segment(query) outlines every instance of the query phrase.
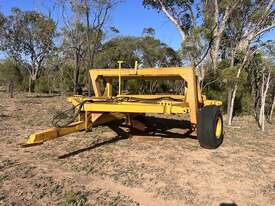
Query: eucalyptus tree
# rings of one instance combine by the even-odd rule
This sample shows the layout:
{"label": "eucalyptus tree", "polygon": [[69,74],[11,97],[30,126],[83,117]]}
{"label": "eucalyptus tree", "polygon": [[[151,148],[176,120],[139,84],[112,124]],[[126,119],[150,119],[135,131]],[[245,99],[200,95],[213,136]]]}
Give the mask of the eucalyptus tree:
{"label": "eucalyptus tree", "polygon": [[21,71],[19,66],[14,64],[14,62],[9,59],[6,59],[0,62],[0,82],[2,82],[6,83],[7,87],[7,91],[9,92],[11,99],[14,95],[14,90],[15,86],[19,86],[20,83],[22,83],[23,77],[22,71]]}
{"label": "eucalyptus tree", "polygon": [[179,66],[181,63],[178,53],[175,50],[159,40],[152,36],[145,36],[141,38],[139,38],[138,45],[137,45],[140,51],[140,58],[141,64],[145,67],[162,67],[175,66]]}
{"label": "eucalyptus tree", "polygon": [[154,28],[150,27],[146,27],[148,28],[144,28],[142,32],[142,36],[149,36],[154,37],[155,36],[155,32],[156,32]]}
{"label": "eucalyptus tree", "polygon": [[[238,4],[242,3],[242,0],[231,0],[233,1],[222,0],[220,1],[216,0],[210,1],[212,0],[204,0],[203,2],[202,0],[203,14],[203,25],[207,34],[208,38],[210,38],[212,42],[212,44],[210,50],[210,57],[212,62],[212,66],[214,74],[216,73],[219,57],[219,56],[221,52],[221,44],[223,35],[225,30],[228,23],[228,21]],[[208,32],[211,31],[210,33]]]}
{"label": "eucalyptus tree", "polygon": [[[87,73],[87,76],[89,76],[88,73],[89,69],[93,68],[95,63],[95,58],[101,45],[102,40],[104,35],[103,28],[108,20],[111,10],[116,4],[121,2],[121,0],[81,0],[81,4],[82,8],[81,12],[84,17],[86,24],[86,29],[87,51],[87,65],[86,69]],[[89,77],[88,78],[88,95],[91,96],[91,81]]]}
{"label": "eucalyptus tree", "polygon": [[198,19],[197,10],[196,6],[201,7],[192,0],[143,0],[143,5],[148,8],[152,8],[158,11],[163,13],[175,26],[181,38],[181,44],[182,42],[184,56],[189,60],[192,65],[196,67],[202,62],[202,58],[206,57],[205,52],[209,51],[206,49],[208,46],[204,39],[204,34],[201,28],[198,24]]}
{"label": "eucalyptus tree", "polygon": [[75,59],[74,90],[76,89],[77,84],[79,84],[80,63],[83,68],[82,70],[86,72],[86,84],[88,87],[88,92],[89,96],[91,95],[90,80],[88,73],[89,69],[93,68],[95,63],[95,58],[102,44],[104,36],[104,27],[108,21],[112,8],[117,4],[121,2],[121,0],[71,0],[73,1],[58,0],[59,4],[63,9],[63,18],[65,25],[63,29],[66,35],[67,31],[71,31],[68,33],[74,33],[74,35],[70,35],[71,37],[71,46],[67,47],[75,50]]}
{"label": "eucalyptus tree", "polygon": [[228,57],[230,60],[230,69],[235,73],[234,82],[228,91],[228,106],[227,110],[228,116],[228,124],[231,125],[232,123],[235,99],[238,87],[238,82],[245,67],[246,67],[253,56],[255,50],[267,43],[265,39],[262,38],[263,34],[269,31],[275,27],[275,19],[274,0],[269,0],[267,1],[243,1],[237,5],[231,16],[227,25],[227,41],[229,41],[229,52]]}
{"label": "eucalyptus tree", "polygon": [[133,37],[116,37],[104,43],[100,49],[95,62],[95,66],[101,68],[113,68],[117,67],[117,61],[121,60],[124,61],[123,66],[128,68],[133,67],[133,66],[135,62],[136,61],[140,62],[141,61],[139,53],[140,53],[139,46],[139,38]]}
{"label": "eucalyptus tree", "polygon": [[85,26],[79,22],[76,21],[68,27],[64,27],[61,32],[63,38],[61,48],[62,53],[64,58],[67,59],[67,63],[71,62],[74,66],[73,75],[72,73],[73,89],[73,90],[75,94],[78,86],[79,88],[79,78],[81,70],[81,66],[83,66],[83,60],[85,57],[85,52],[87,51],[86,46],[86,41],[85,37],[86,35]]}
{"label": "eucalyptus tree", "polygon": [[39,78],[41,73],[43,69],[43,63],[46,57],[50,54],[54,47],[54,42],[55,32],[56,26],[54,21],[40,13],[33,11],[22,11],[17,8],[13,8],[11,15],[4,18],[4,23],[2,27],[1,44],[1,50],[5,52],[16,64],[19,64],[28,71],[29,75],[29,92],[33,91],[35,81]]}
{"label": "eucalyptus tree", "polygon": [[[138,47],[140,51],[140,62],[143,66],[144,67],[151,67],[155,68],[164,67],[175,66],[179,66],[181,65],[181,61],[177,52],[172,48],[168,46],[164,43],[154,37],[150,34],[149,36],[145,36],[139,39],[138,44],[139,42]],[[158,80],[149,81],[145,81],[147,80],[141,82],[140,88],[140,92],[142,93],[149,92],[149,93],[160,92],[161,89],[167,90],[172,87],[176,87],[177,85],[174,80],[171,85],[171,81],[167,80],[157,81]],[[164,92],[168,92],[166,91],[161,91]]]}
{"label": "eucalyptus tree", "polygon": [[[96,59],[96,67],[111,68],[117,67],[117,60],[124,60],[123,67],[129,68],[133,68],[136,60],[143,67],[160,67],[175,66],[179,66],[181,63],[178,53],[174,49],[169,47],[154,37],[150,36],[136,37],[120,37],[114,38],[104,44],[100,50],[98,55]],[[130,83],[136,92],[144,93],[147,92],[152,93],[160,88],[159,82],[155,81],[142,81],[132,80]]]}
{"label": "eucalyptus tree", "polygon": [[220,54],[221,40],[229,18],[236,7],[242,1],[238,0],[226,1],[228,0],[204,0],[200,1],[188,0],[144,0],[143,3],[145,7],[150,7],[165,14],[170,21],[175,25],[181,37],[182,43],[182,52],[184,56],[193,66],[198,67],[205,59],[210,58],[212,63],[212,68],[215,75]]}
{"label": "eucalyptus tree", "polygon": [[182,51],[194,67],[200,65],[204,59],[210,57],[214,73],[216,72],[219,62],[221,62],[222,55],[229,60],[230,64],[229,68],[234,74],[231,83],[228,87],[228,105],[227,109],[228,117],[228,124],[231,125],[233,116],[234,106],[235,99],[238,87],[238,83],[242,76],[241,74],[251,58],[253,51],[264,43],[263,34],[271,30],[275,26],[274,19],[274,0],[255,1],[249,0],[235,0],[231,1],[215,0],[211,1],[207,0],[200,1],[186,0],[143,0],[144,6],[152,8],[166,15],[169,20],[175,25],[182,39]]}

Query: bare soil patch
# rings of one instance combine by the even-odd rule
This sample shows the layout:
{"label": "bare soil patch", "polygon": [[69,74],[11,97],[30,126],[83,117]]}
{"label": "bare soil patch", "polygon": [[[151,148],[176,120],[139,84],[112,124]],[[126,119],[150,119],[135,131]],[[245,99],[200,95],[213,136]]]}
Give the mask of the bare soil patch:
{"label": "bare soil patch", "polygon": [[[75,133],[35,147],[22,148],[17,144],[28,137],[31,133],[51,126],[51,118],[55,112],[69,107],[64,97],[39,95],[29,96],[25,94],[17,94],[15,99],[9,99],[7,94],[0,92],[0,205],[126,205],[222,205],[222,203],[234,203],[238,205],[274,205],[275,199],[275,125],[267,124],[266,132],[261,133],[252,117],[235,117],[234,126],[225,128],[225,139],[221,147],[215,150],[208,150],[200,148],[197,140],[192,136],[183,136],[184,132],[177,117],[172,118],[173,124],[178,128],[172,129],[165,123],[158,122],[163,116],[158,118],[155,122],[156,126],[162,125],[157,132],[150,134],[149,141],[136,138],[124,139],[118,138],[116,133],[107,127],[99,127],[88,133]],[[152,121],[151,116],[147,120]]]}

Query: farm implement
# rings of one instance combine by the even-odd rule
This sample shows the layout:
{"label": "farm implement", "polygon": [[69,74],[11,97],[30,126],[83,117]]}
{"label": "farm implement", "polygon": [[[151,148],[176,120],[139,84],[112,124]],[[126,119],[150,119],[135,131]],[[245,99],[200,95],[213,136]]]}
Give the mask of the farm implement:
{"label": "farm implement", "polygon": [[[70,121],[62,122],[62,115],[54,120],[54,128],[31,134],[24,146],[30,146],[39,144],[74,132],[85,131],[89,131],[94,127],[112,122],[118,120],[126,122],[129,127],[139,130],[144,130],[144,125],[135,117],[147,114],[159,114],[180,115],[185,113],[189,114],[190,124],[189,128],[191,132],[196,131],[199,142],[202,147],[212,149],[216,148],[223,142],[223,124],[222,115],[220,109],[222,102],[217,100],[208,100],[200,91],[194,69],[191,67],[151,68],[147,68],[137,69],[137,67],[130,69],[121,68],[121,61],[118,69],[93,69],[89,71],[93,89],[95,96],[91,97],[79,96],[72,96],[67,99],[73,106],[73,113],[71,116]],[[122,92],[122,82],[129,79],[152,80],[181,80],[185,82],[185,88],[182,94],[178,95],[157,94],[153,95],[126,94]],[[114,95],[114,82],[118,82],[118,94]]]}

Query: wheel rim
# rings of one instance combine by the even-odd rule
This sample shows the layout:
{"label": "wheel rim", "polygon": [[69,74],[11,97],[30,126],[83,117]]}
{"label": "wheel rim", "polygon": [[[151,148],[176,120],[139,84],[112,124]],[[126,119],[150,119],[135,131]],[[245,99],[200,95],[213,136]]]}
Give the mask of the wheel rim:
{"label": "wheel rim", "polygon": [[216,129],[215,134],[217,138],[220,138],[222,134],[222,121],[221,117],[218,117],[216,124]]}

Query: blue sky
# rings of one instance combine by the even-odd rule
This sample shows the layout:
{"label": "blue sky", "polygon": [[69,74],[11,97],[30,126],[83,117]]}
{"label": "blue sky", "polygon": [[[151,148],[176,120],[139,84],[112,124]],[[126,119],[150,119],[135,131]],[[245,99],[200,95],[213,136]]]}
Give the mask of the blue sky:
{"label": "blue sky", "polygon": [[[120,4],[115,7],[112,13],[109,21],[108,26],[114,26],[119,29],[121,35],[141,36],[143,28],[149,27],[153,27],[156,31],[156,37],[165,43],[172,47],[176,49],[180,47],[180,38],[175,28],[166,18],[163,14],[158,13],[154,10],[150,9],[145,9],[142,4],[142,0],[126,0],[125,3]],[[18,7],[23,10],[37,10],[47,14],[48,12],[48,8],[52,6],[51,1],[47,0],[0,0],[0,11],[5,14],[9,14],[12,7]],[[60,12],[56,10],[56,14],[52,17],[56,20],[60,19]]]}
{"label": "blue sky", "polygon": [[[142,32],[143,28],[149,27],[153,27],[156,31],[156,37],[168,45],[176,49],[180,48],[180,37],[177,32],[175,28],[163,14],[158,13],[154,10],[150,9],[145,9],[142,4],[142,0],[126,0],[125,3],[120,4],[116,6],[112,13],[109,21],[108,26],[114,26],[119,29],[121,35],[125,35],[140,36]],[[54,0],[0,0],[0,11],[7,15],[9,14],[12,7],[18,7],[23,10],[37,10],[42,12],[48,15],[49,8],[53,9],[53,17],[60,25],[61,19],[60,12],[53,5]],[[268,33],[263,37],[266,39],[270,39],[275,40],[275,30]]]}

